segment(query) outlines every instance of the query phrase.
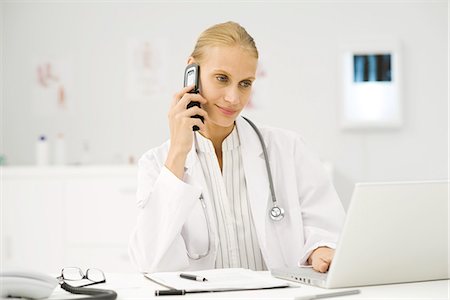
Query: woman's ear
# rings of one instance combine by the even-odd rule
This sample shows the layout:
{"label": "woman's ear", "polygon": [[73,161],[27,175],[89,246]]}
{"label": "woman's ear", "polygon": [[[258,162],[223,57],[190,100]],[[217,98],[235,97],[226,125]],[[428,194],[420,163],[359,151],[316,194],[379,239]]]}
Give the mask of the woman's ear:
{"label": "woman's ear", "polygon": [[190,64],[195,63],[195,60],[191,55],[188,59],[187,64]]}

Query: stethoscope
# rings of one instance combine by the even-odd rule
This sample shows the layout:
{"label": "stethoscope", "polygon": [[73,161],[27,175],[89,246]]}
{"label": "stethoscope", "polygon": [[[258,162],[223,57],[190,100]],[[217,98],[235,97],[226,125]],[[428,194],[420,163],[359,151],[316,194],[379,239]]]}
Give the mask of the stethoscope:
{"label": "stethoscope", "polygon": [[269,181],[270,188],[272,201],[272,207],[269,211],[269,217],[274,221],[279,221],[283,219],[284,217],[284,209],[277,205],[277,202],[274,189],[272,175],[270,167],[269,160],[266,147],[261,133],[255,124],[247,118],[243,117],[251,126],[257,134],[261,144],[263,150],[264,158],[266,166],[267,174]]}
{"label": "stethoscope", "polygon": [[[270,188],[272,201],[272,206],[269,210],[269,216],[271,220],[276,221],[281,221],[284,217],[284,209],[277,204],[273,182],[266,145],[265,144],[261,132],[253,122],[247,118],[242,116],[245,120],[249,123],[256,133],[260,141],[263,151],[264,158],[266,166],[267,174],[269,181]],[[210,252],[211,248],[211,229],[210,222],[207,211],[205,202],[202,193],[199,199],[201,203],[204,213],[206,219],[208,236],[208,247],[207,251],[203,254],[191,254],[187,251],[188,257],[192,259],[197,260],[207,256]]]}

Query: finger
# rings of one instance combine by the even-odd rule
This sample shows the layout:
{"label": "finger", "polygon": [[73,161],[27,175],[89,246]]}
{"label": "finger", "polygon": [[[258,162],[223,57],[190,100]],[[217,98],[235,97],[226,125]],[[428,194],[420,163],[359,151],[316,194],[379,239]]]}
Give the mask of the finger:
{"label": "finger", "polygon": [[315,270],[321,272],[326,272],[328,269],[331,262],[331,260],[330,258],[326,256],[319,255],[315,257],[314,257],[312,261],[312,265],[314,269]]}
{"label": "finger", "polygon": [[198,126],[201,130],[205,130],[205,126],[203,122],[198,118],[194,118],[190,116],[180,114],[175,116],[176,122],[179,125],[177,126],[180,130],[181,128],[188,129],[192,129],[194,125]]}
{"label": "finger", "polygon": [[192,90],[194,88],[195,84],[192,84],[188,86],[182,88],[179,92],[175,93],[174,98],[181,99],[183,96],[185,94]]}
{"label": "finger", "polygon": [[184,95],[194,88],[195,85],[193,84],[188,86],[187,86],[182,89],[174,94],[172,98],[171,105],[171,107],[175,106]]}
{"label": "finger", "polygon": [[192,122],[191,120],[191,127],[195,126],[194,125],[198,126],[200,130],[205,130],[205,125],[200,119],[196,118],[191,118]]}
{"label": "finger", "polygon": [[323,273],[327,271],[329,266],[329,264],[325,262],[321,261],[316,261],[313,265],[313,269],[319,272]]}
{"label": "finger", "polygon": [[187,94],[183,95],[181,99],[180,98],[178,102],[176,105],[180,108],[186,109],[188,105],[188,103],[193,102],[198,102],[201,104],[206,104],[207,102],[205,98],[204,98],[199,94],[193,94],[185,93]]}
{"label": "finger", "polygon": [[191,91],[194,86],[195,85],[191,85],[184,88],[178,92],[174,94],[173,98],[173,102],[178,102],[186,95],[190,95],[188,96],[194,97],[195,100],[193,101],[198,101],[202,103],[206,103],[206,99],[205,99],[198,93],[189,93],[189,91]]}
{"label": "finger", "polygon": [[319,257],[322,261],[328,264],[330,264],[332,260],[332,258],[330,257],[323,256],[325,257]]}
{"label": "finger", "polygon": [[[186,110],[184,110],[178,113],[173,115],[174,120],[175,119],[179,121],[176,122],[182,122],[189,125],[192,123],[192,119],[198,120],[203,124],[207,119],[208,121],[208,115],[206,111],[198,107],[194,106]],[[197,115],[198,115],[204,118],[204,120],[202,123],[201,119],[197,118],[192,118]]]}
{"label": "finger", "polygon": [[191,117],[195,115],[199,115],[205,118],[209,117],[208,116],[208,113],[203,109],[197,106],[193,106],[188,109],[184,110],[186,111],[181,114],[185,114],[187,116]]}
{"label": "finger", "polygon": [[319,266],[319,271],[323,273],[326,272],[327,272],[327,271],[329,267],[329,263],[323,262],[324,263],[320,263]]}

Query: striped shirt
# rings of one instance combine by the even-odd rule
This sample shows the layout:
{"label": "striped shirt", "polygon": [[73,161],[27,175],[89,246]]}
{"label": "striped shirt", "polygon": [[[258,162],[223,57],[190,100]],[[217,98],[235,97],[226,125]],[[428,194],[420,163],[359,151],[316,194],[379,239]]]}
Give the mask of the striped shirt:
{"label": "striped shirt", "polygon": [[217,256],[215,264],[215,268],[227,268],[240,267],[255,270],[266,270],[267,268],[261,253],[250,209],[250,205],[248,201],[245,177],[242,161],[240,143],[236,125],[231,133],[222,143],[222,152],[223,172],[221,172],[218,160],[212,142],[196,131],[195,136],[196,148],[205,178],[209,195],[212,200],[214,215],[213,219],[216,224],[219,239]]}

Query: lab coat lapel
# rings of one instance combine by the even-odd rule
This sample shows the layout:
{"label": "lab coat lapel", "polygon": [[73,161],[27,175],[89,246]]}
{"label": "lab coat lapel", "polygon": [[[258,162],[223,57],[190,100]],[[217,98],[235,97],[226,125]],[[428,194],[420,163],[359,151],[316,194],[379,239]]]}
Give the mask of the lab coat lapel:
{"label": "lab coat lapel", "polygon": [[[185,179],[186,183],[191,184],[198,187],[202,189],[202,194],[205,201],[208,214],[210,220],[214,220],[214,216],[212,200],[209,193],[207,191],[207,187],[206,182],[202,168],[196,151],[195,144],[195,139],[193,145],[190,151],[187,156],[185,166]],[[210,226],[211,226],[212,236],[211,235],[212,242],[215,246],[215,249],[217,249],[219,240],[215,238],[217,230],[216,229],[216,223],[211,221]]]}
{"label": "lab coat lapel", "polygon": [[256,133],[250,125],[243,118],[239,117],[236,121],[239,136],[241,145],[241,149],[242,159],[247,187],[248,196],[251,207],[252,216],[254,221],[259,240],[260,246],[263,253],[266,252],[267,247],[266,242],[266,229],[267,209],[270,193],[269,183],[261,144]]}

